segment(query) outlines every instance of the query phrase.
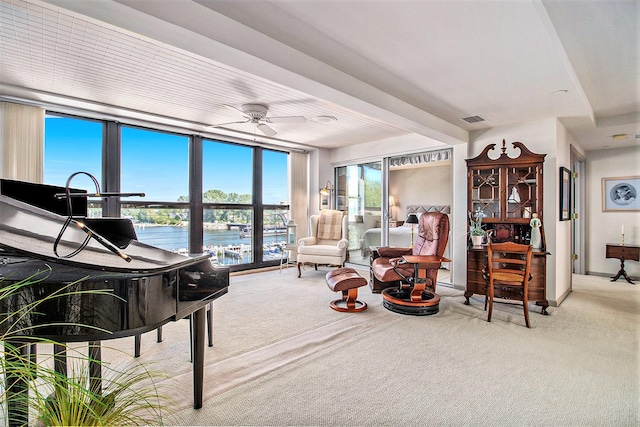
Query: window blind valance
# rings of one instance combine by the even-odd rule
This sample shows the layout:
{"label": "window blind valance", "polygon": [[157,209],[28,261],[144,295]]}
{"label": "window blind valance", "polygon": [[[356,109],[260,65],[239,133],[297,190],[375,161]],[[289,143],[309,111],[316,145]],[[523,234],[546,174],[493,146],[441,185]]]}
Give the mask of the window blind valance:
{"label": "window blind valance", "polygon": [[431,151],[427,152],[403,155],[401,156],[391,157],[389,163],[391,167],[396,166],[416,165],[424,163],[447,160],[451,158],[452,153],[451,149],[445,149],[443,150]]}

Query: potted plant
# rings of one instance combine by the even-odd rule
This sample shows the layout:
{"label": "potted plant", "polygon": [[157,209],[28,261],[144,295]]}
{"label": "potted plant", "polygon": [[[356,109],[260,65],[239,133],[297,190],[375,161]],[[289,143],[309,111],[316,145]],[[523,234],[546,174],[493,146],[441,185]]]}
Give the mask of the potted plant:
{"label": "potted plant", "polygon": [[482,228],[482,215],[479,215],[480,211],[473,213],[469,213],[469,232],[473,246],[481,246],[482,242],[485,232]]}
{"label": "potted plant", "polygon": [[[115,369],[100,361],[103,374],[103,389],[99,391],[91,390],[89,373],[86,355],[62,344],[27,336],[29,327],[25,328],[21,320],[33,312],[37,312],[37,307],[42,301],[78,293],[101,293],[106,291],[92,290],[75,292],[70,289],[75,282],[41,299],[17,306],[9,303],[13,297],[26,293],[33,284],[43,280],[49,272],[44,271],[12,284],[0,278],[0,304],[5,310],[0,313],[0,339],[4,344],[5,354],[0,359],[0,376],[22,381],[31,392],[27,394],[22,392],[9,396],[5,387],[0,391],[0,404],[5,407],[9,398],[25,410],[19,414],[10,414],[16,418],[8,419],[8,413],[0,414],[0,424],[48,426],[162,425],[162,403],[165,399],[159,395],[153,378],[158,373],[150,373],[139,361],[125,368]],[[13,347],[14,343],[21,346],[33,343],[54,344],[67,347],[68,376],[62,376],[53,369],[53,354],[47,354],[46,346],[42,346],[39,355],[40,363],[36,363],[32,358]],[[9,348],[14,357],[5,357]],[[29,423],[29,413],[35,423]]]}

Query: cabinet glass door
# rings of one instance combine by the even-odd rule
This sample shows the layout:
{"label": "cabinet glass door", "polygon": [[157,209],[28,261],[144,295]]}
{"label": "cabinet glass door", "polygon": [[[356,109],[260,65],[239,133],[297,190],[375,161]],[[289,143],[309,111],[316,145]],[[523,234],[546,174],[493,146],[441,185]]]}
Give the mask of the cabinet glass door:
{"label": "cabinet glass door", "polygon": [[531,166],[529,167],[510,167],[507,171],[507,218],[530,218],[532,213],[537,213],[537,207],[536,199],[537,189],[537,167]]}
{"label": "cabinet glass door", "polygon": [[472,185],[471,196],[472,210],[475,212],[480,212],[482,217],[495,218],[500,218],[500,168],[492,168],[488,169],[471,169],[471,179]]}

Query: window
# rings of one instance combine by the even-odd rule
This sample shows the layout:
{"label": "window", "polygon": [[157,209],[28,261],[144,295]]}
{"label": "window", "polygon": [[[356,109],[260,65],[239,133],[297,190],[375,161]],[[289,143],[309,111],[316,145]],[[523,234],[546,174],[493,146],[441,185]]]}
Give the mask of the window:
{"label": "window", "polygon": [[121,191],[133,193],[145,193],[145,198],[129,198],[126,200],[159,201],[173,202],[180,201],[188,202],[189,194],[189,138],[185,136],[123,126],[121,130],[122,163],[121,182]]}
{"label": "window", "polygon": [[[110,184],[107,190],[101,184],[101,190],[129,193],[144,193],[145,197],[123,197],[120,201],[108,199],[103,210],[111,215],[130,218],[134,223],[139,241],[167,250],[188,254],[210,253],[213,262],[228,265],[233,271],[280,263],[285,237],[285,227],[288,210],[288,153],[220,141],[204,140],[199,136],[178,134],[122,125],[112,121],[95,121],[50,115],[47,119],[45,138],[45,174],[50,184],[65,185],[68,175],[83,170]],[[90,189],[93,182],[78,182],[74,187]],[[75,163],[78,151],[83,154],[82,161]],[[202,182],[193,182],[193,178],[202,176]]]}
{"label": "window", "polygon": [[[101,186],[102,168],[103,122],[48,114],[45,116],[44,183],[51,185],[65,186],[70,176],[78,172],[85,172],[95,177]],[[95,185],[89,176],[82,174],[74,177],[70,185],[76,188],[82,188],[93,192]],[[102,215],[102,203],[98,200],[89,203],[89,216],[95,217]]]}

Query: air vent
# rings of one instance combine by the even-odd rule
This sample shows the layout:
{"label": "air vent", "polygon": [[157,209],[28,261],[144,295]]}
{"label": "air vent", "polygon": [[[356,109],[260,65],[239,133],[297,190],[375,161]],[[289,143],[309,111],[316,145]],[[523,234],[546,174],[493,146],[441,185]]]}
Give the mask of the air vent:
{"label": "air vent", "polygon": [[474,116],[472,116],[463,118],[461,119],[468,123],[473,123],[482,122],[486,120],[482,117],[478,115]]}

